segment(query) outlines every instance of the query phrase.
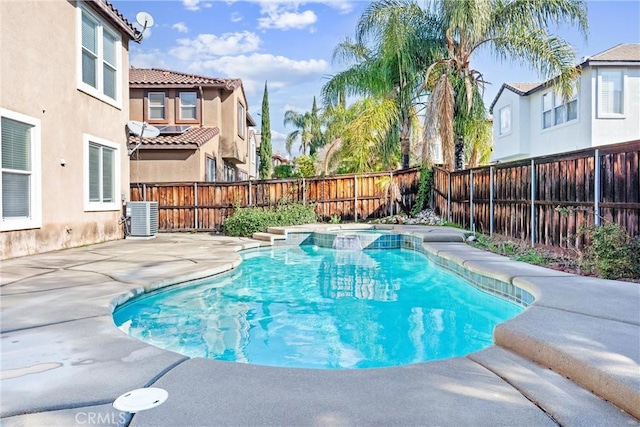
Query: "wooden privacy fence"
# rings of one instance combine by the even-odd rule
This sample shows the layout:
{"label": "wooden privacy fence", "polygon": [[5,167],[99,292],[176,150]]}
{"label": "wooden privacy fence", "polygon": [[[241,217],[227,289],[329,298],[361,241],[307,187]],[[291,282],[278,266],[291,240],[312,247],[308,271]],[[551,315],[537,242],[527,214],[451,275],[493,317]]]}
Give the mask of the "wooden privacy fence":
{"label": "wooden privacy fence", "polygon": [[598,225],[603,221],[612,221],[624,228],[632,235],[640,235],[640,169],[639,164],[640,140],[626,143],[604,146],[551,156],[547,156],[454,172],[436,168],[434,172],[434,188],[433,201],[436,212],[449,221],[469,229],[488,234],[495,233],[536,243],[561,247],[581,247],[584,243],[578,231],[582,225]]}
{"label": "wooden privacy fence", "polygon": [[159,230],[164,231],[220,231],[225,219],[233,215],[234,210],[239,207],[272,207],[284,200],[314,204],[316,213],[323,220],[328,220],[333,216],[338,216],[342,220],[360,220],[387,216],[394,207],[387,198],[386,186],[390,183],[396,184],[399,188],[403,203],[410,208],[413,204],[417,193],[420,172],[415,168],[400,171],[368,174],[364,175],[344,175],[329,177],[219,183],[192,182],[184,183],[132,183],[130,201],[157,201],[159,206]]}

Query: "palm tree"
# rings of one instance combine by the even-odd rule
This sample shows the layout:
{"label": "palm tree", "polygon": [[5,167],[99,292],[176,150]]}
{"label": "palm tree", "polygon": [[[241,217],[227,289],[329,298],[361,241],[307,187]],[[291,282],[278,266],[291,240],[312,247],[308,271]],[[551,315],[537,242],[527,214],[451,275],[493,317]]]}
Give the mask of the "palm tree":
{"label": "palm tree", "polygon": [[[417,96],[423,89],[422,81],[424,69],[432,62],[443,55],[444,43],[439,45],[431,41],[436,28],[427,13],[414,2],[407,0],[384,0],[372,3],[365,10],[358,23],[355,40],[347,39],[340,43],[334,52],[334,60],[339,59],[351,64],[349,68],[335,75],[323,88],[325,103],[332,104],[340,93],[371,98],[380,103],[384,100],[391,101],[397,120],[396,126],[387,129],[397,133],[400,143],[403,169],[409,167],[411,129],[416,113],[415,105]],[[374,122],[382,118],[370,116]]]}
{"label": "palm tree", "polygon": [[575,65],[575,52],[567,41],[548,32],[548,27],[568,23],[577,27],[587,37],[587,12],[584,0],[541,0],[537,1],[499,0],[443,0],[431,5],[429,23],[436,22],[441,36],[446,42],[447,52],[445,57],[432,63],[426,70],[427,85],[431,84],[430,110],[438,116],[429,124],[438,126],[447,167],[453,168],[454,139],[458,141],[463,140],[466,129],[478,125],[473,121],[484,120],[485,113],[481,95],[485,82],[481,72],[471,67],[471,60],[474,53],[483,48],[491,49],[498,60],[507,60],[525,64],[538,71],[545,79],[555,78],[555,83],[564,96],[569,97],[572,92],[574,83],[580,71]]}
{"label": "palm tree", "polygon": [[314,96],[313,104],[311,112],[302,113],[292,110],[286,111],[284,117],[284,125],[291,125],[297,129],[287,135],[286,142],[286,148],[288,153],[292,155],[291,151],[293,144],[296,140],[300,140],[300,150],[304,156],[309,149],[309,155],[313,156],[318,149],[324,145],[324,140],[322,132],[322,124],[320,114],[317,105],[316,99]]}

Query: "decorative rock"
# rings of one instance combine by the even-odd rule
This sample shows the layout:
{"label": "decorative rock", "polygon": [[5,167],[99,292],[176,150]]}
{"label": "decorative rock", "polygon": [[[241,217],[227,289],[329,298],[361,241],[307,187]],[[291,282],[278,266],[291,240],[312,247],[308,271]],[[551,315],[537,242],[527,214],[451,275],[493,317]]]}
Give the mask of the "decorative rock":
{"label": "decorative rock", "polygon": [[436,215],[434,211],[430,209],[427,209],[420,212],[414,217],[410,217],[402,215],[396,215],[389,217],[369,221],[370,223],[381,224],[394,224],[417,225],[444,225],[446,222]]}

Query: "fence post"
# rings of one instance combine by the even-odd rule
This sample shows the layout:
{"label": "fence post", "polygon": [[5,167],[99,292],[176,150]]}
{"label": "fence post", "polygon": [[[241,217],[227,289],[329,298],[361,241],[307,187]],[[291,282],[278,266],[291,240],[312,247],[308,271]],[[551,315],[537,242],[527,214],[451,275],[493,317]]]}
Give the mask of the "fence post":
{"label": "fence post", "polygon": [[390,171],[390,182],[388,191],[390,207],[390,216],[393,216],[394,214],[394,208],[395,202],[396,201],[392,200],[391,187],[393,184],[393,173],[394,172]]}
{"label": "fence post", "polygon": [[447,171],[448,177],[448,181],[447,208],[447,220],[450,224],[451,220],[451,188],[452,190],[451,183],[451,172]]}
{"label": "fence post", "polygon": [[535,181],[536,177],[535,170],[535,160],[531,158],[531,246],[534,247],[536,240],[536,222],[535,197],[536,185]]}
{"label": "fence post", "polygon": [[248,204],[250,208],[252,205],[252,191],[251,182],[251,178],[249,178],[248,183],[248,193],[249,191],[248,200]]}
{"label": "fence post", "polygon": [[358,221],[357,204],[358,191],[357,182],[357,175],[354,175],[354,221],[356,222]]}
{"label": "fence post", "polygon": [[492,165],[490,168],[490,188],[489,193],[490,201],[489,199],[490,209],[489,213],[490,217],[490,222],[489,226],[490,230],[490,236],[492,236],[494,232],[494,168]]}
{"label": "fence post", "polygon": [[194,216],[195,221],[194,223],[196,231],[199,227],[198,218],[198,193],[197,182],[194,182]]}
{"label": "fence post", "polygon": [[470,182],[470,227],[471,231],[475,233],[474,214],[473,196],[474,190],[473,174],[473,170],[469,170]]}
{"label": "fence post", "polygon": [[594,183],[594,219],[596,227],[601,225],[600,210],[601,184],[600,156],[600,150],[595,148],[594,157],[594,166],[595,170]]}
{"label": "fence post", "polygon": [[303,195],[303,204],[306,205],[306,190],[305,179],[306,178],[302,177]]}
{"label": "fence post", "polygon": [[143,201],[146,201],[146,184],[143,183]]}

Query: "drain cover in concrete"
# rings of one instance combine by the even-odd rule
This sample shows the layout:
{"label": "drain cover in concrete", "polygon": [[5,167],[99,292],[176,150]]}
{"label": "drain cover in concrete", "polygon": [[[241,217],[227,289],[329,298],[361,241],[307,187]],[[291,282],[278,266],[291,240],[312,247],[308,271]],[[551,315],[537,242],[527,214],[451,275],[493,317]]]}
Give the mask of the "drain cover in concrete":
{"label": "drain cover in concrete", "polygon": [[150,409],[160,405],[168,398],[168,393],[166,390],[158,388],[140,388],[123,394],[116,399],[113,404],[114,408],[120,411],[132,413]]}

